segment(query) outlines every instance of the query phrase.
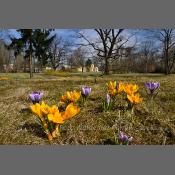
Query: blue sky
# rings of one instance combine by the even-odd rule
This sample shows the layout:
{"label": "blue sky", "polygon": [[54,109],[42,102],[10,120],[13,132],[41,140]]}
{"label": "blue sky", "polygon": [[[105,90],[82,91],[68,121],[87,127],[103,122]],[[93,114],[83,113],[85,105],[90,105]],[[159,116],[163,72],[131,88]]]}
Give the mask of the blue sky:
{"label": "blue sky", "polygon": [[[55,33],[60,37],[65,38],[63,39],[68,40],[70,41],[75,39],[75,32],[78,30],[74,29],[55,29],[54,33]],[[10,42],[9,38],[9,34],[11,37],[20,38],[20,34],[15,30],[17,29],[6,29],[8,30],[4,30],[4,32],[2,32],[1,38],[2,38],[7,42],[9,43]]]}
{"label": "blue sky", "polygon": [[[65,38],[69,38],[72,37],[73,34],[75,34],[76,29],[55,29],[54,33],[59,34],[57,35]],[[16,30],[17,29],[8,29],[9,34],[11,34],[13,36],[19,38],[17,37],[21,37],[20,36]]]}
{"label": "blue sky", "polygon": [[[76,31],[80,31],[80,29],[55,29],[55,31],[54,31],[58,36],[64,38],[62,39],[69,40],[71,42],[80,42],[80,40],[76,38]],[[147,39],[147,32],[143,30],[135,29],[125,29],[123,35],[128,36],[132,34],[130,33],[137,32],[136,38],[135,36],[130,39],[130,43],[127,43],[133,45],[136,41],[137,39],[137,42],[140,42],[146,39]],[[7,42],[9,42],[8,38],[8,34],[9,34],[14,37],[19,38],[20,36],[16,30],[17,29],[8,29],[8,32],[4,32],[3,37],[4,38],[5,38]],[[96,32],[92,29],[81,29],[87,37],[93,40],[93,39],[97,39],[97,37]],[[83,42],[82,40],[81,42]]]}
{"label": "blue sky", "polygon": [[[65,40],[69,41],[72,45],[71,49],[73,50],[80,46],[78,45],[75,44],[87,44],[87,42],[85,40],[77,38],[77,31],[81,32],[91,41],[97,40],[98,38],[98,36],[94,29],[55,29],[54,33],[56,33],[58,37],[62,37]],[[137,48],[139,48],[141,42],[149,39],[149,35],[147,31],[142,29],[125,29],[123,32],[123,36],[127,38],[131,36],[133,36],[128,40],[130,41],[126,43],[125,46],[134,46]],[[16,29],[9,29],[4,31],[3,33],[3,37],[8,45],[10,42],[8,35],[9,35],[12,37],[14,37],[19,38],[20,36]],[[90,55],[95,52],[92,51],[94,51],[92,47],[90,46],[86,46],[87,53],[88,52]],[[2,34],[0,37],[2,38]]]}
{"label": "blue sky", "polygon": [[[94,29],[55,29],[55,34],[56,32],[59,36],[66,37],[66,38],[71,36],[71,35],[75,34],[76,31],[83,30],[89,35],[93,35],[96,33],[92,30]],[[16,33],[16,29],[8,29],[9,33],[14,36],[17,37],[21,36],[19,35],[17,31]],[[134,31],[139,29],[125,29],[128,31]],[[140,34],[145,34],[145,32],[143,31],[141,32],[140,30]]]}

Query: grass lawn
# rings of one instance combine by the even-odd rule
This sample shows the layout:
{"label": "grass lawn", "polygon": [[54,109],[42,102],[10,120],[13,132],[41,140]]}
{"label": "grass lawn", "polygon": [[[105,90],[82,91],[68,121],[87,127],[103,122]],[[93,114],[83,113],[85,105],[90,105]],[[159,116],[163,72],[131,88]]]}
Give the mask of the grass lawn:
{"label": "grass lawn", "polygon": [[[68,90],[80,90],[83,85],[89,86],[92,88],[92,92],[87,102],[78,115],[66,122],[63,126],[60,137],[52,142],[55,144],[107,144],[114,144],[115,136],[119,129],[123,131],[134,138],[132,144],[160,144],[175,144],[175,75],[166,76],[159,74],[116,74],[107,76],[103,76],[90,74],[67,74],[63,76],[58,76],[39,74],[35,74],[33,79],[29,79],[29,74],[21,73],[17,74],[0,74],[0,77],[9,77],[9,80],[0,80],[0,144],[49,144],[45,135],[40,127],[35,121],[35,116],[27,109],[31,104],[28,99],[28,94],[33,91],[40,91],[44,92],[43,100],[49,104],[58,104],[60,97]],[[117,106],[113,111],[107,112],[103,112],[101,109],[101,103],[106,94],[106,83],[111,80],[136,83],[140,86],[139,91],[144,101],[136,106],[134,117],[129,112]],[[148,99],[144,85],[145,81],[159,81],[161,86],[159,92],[152,105]],[[120,105],[120,100],[118,100],[118,104]]]}

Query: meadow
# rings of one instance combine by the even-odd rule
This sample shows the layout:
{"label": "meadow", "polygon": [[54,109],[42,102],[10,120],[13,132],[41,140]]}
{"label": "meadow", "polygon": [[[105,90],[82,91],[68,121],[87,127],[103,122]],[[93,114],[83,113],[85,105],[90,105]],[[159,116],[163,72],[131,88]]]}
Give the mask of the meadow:
{"label": "meadow", "polygon": [[[43,92],[43,99],[48,105],[58,104],[61,97],[66,91],[76,90],[81,91],[82,86],[87,86],[92,88],[92,91],[87,101],[81,109],[78,115],[65,122],[61,130],[61,135],[51,143],[53,144],[68,145],[66,144],[77,145],[87,145],[91,144],[100,145],[116,144],[115,140],[118,135],[118,131],[121,130],[133,137],[132,145],[164,145],[175,144],[175,75],[166,76],[162,74],[115,74],[109,75],[72,73],[58,74],[56,75],[40,73],[42,74],[35,74],[31,80],[28,74],[22,73],[13,73],[9,74],[1,73],[0,77],[0,144],[17,144],[28,145],[39,144],[41,145],[50,144],[45,134],[42,130],[41,126],[36,123],[34,114],[29,109],[31,103],[28,98],[29,93],[35,91],[39,91]],[[139,93],[143,99],[143,102],[138,104],[135,108],[134,116],[129,114],[130,113],[121,106],[122,102],[119,98],[117,101],[117,107],[110,111],[102,111],[102,99],[104,99],[106,95],[106,83],[114,80],[118,82],[135,83],[139,86]],[[157,95],[152,103],[147,95],[144,83],[149,81],[160,82],[160,88]],[[8,77],[4,79],[1,77]]]}

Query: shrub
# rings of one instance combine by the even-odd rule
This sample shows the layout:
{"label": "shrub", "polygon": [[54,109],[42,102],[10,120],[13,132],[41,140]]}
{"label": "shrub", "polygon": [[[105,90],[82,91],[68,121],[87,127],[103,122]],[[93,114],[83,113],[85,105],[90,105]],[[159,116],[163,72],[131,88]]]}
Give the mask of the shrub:
{"label": "shrub", "polygon": [[57,71],[51,70],[45,70],[44,73],[46,75],[58,76],[65,77],[69,76],[69,71],[65,70],[55,70]]}

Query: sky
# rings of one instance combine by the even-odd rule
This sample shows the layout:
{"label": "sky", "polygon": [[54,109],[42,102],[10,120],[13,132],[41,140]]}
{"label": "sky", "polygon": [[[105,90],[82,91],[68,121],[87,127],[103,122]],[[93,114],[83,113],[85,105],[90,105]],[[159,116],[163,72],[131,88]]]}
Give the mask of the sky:
{"label": "sky", "polygon": [[[79,44],[84,44],[86,45],[88,43],[83,39],[81,39],[77,37],[77,32],[82,32],[85,37],[89,39],[87,40],[93,41],[98,39],[98,36],[95,30],[93,29],[56,29],[55,28],[54,33],[56,33],[58,37],[62,37],[62,39],[68,41],[70,44],[71,42],[71,49],[72,51],[76,49],[81,45]],[[122,35],[126,38],[130,38],[129,41],[123,46],[133,46],[138,49],[140,49],[140,43],[144,41],[149,39],[147,30],[141,29],[125,29],[122,33]],[[5,32],[1,32],[2,30],[1,28],[0,31],[0,38],[3,38],[7,44],[10,44],[9,34],[11,37],[20,38],[20,36],[16,29],[7,29],[3,31]],[[91,46],[85,46],[86,48],[86,54],[90,57],[94,55],[95,53],[92,47]]]}
{"label": "sky", "polygon": [[[63,38],[67,40],[75,40],[76,36],[76,32],[81,30],[86,36],[91,39],[95,39],[97,37],[96,32],[92,29],[55,29],[54,34],[55,32],[58,36]],[[146,33],[144,32],[146,31],[135,29],[125,29],[123,33],[124,36],[128,36],[132,34],[130,33],[137,33],[137,40],[141,41],[145,39],[145,37],[144,37]],[[8,29],[8,32],[4,32],[3,39],[4,37],[7,41],[8,39],[8,34],[9,34],[13,37],[19,38],[20,36],[16,30],[17,29]],[[131,43],[135,41],[136,38],[134,37],[133,36],[130,40]]]}
{"label": "sky", "polygon": [[[71,49],[73,50],[77,48],[79,45],[77,44],[87,44],[87,42],[85,40],[77,38],[77,32],[82,32],[85,37],[92,41],[99,39],[96,37],[98,36],[95,30],[93,29],[56,29],[55,28],[54,33],[56,33],[58,37],[61,37],[65,40],[72,44],[72,45]],[[136,29],[125,29],[122,34],[124,36],[127,38],[130,37],[129,41],[124,45],[126,46],[133,46],[137,47],[142,41],[147,40],[147,34],[146,30]],[[7,29],[1,36],[1,38],[3,38],[7,44],[10,44],[9,34],[12,37],[19,38],[20,36],[16,29]],[[86,47],[88,51],[90,54],[93,53],[93,48],[91,47]]]}

